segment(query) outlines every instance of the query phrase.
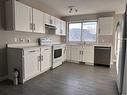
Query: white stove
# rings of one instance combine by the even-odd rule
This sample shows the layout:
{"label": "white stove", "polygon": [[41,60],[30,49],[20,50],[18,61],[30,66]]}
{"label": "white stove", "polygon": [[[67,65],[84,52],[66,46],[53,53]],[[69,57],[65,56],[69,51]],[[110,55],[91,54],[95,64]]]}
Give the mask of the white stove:
{"label": "white stove", "polygon": [[53,61],[52,68],[55,68],[61,65],[62,65],[62,61],[63,53],[62,55],[63,49],[63,44],[56,44],[52,46],[53,48]]}

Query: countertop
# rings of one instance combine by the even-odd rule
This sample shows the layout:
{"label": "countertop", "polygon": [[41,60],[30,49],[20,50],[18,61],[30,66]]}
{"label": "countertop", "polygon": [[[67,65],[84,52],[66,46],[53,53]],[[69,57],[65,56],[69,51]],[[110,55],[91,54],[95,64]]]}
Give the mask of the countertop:
{"label": "countertop", "polygon": [[108,43],[107,44],[103,43],[88,43],[90,44],[86,43],[88,44],[78,43],[68,43],[67,45],[73,46],[77,45],[76,46],[78,45],[83,46],[94,46],[107,47],[112,47],[112,44]]}
{"label": "countertop", "polygon": [[7,46],[8,48],[12,48],[23,49],[34,48],[47,47],[51,47],[55,45],[67,45],[64,43],[56,43],[49,45],[41,45],[41,46],[37,44],[39,43],[34,43],[26,44],[28,43],[24,44],[8,44]]}

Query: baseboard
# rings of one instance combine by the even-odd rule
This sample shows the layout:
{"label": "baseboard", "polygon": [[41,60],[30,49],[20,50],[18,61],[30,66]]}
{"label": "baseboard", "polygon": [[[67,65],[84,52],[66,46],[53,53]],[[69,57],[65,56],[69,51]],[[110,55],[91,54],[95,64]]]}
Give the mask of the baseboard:
{"label": "baseboard", "polygon": [[0,82],[7,79],[9,77],[7,76],[2,76],[4,77],[0,77]]}

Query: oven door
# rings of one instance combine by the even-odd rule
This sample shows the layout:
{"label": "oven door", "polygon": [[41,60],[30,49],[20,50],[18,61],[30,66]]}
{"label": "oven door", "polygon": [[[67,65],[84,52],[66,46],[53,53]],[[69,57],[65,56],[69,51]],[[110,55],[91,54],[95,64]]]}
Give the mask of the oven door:
{"label": "oven door", "polygon": [[53,62],[60,61],[62,60],[62,48],[55,48],[53,51]]}

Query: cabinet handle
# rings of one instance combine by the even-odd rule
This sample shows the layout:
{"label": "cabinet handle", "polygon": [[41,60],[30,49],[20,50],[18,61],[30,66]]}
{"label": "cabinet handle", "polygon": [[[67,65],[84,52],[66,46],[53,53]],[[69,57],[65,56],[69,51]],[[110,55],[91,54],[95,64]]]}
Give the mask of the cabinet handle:
{"label": "cabinet handle", "polygon": [[41,56],[41,61],[43,61],[43,56]]}
{"label": "cabinet handle", "polygon": [[46,49],[44,50],[48,50],[50,49]]}
{"label": "cabinet handle", "polygon": [[34,50],[32,51],[28,51],[32,53],[33,52],[37,52]]}
{"label": "cabinet handle", "polygon": [[34,29],[33,28],[33,26],[30,22],[30,30]]}
{"label": "cabinet handle", "polygon": [[42,61],[41,60],[41,56],[38,57],[38,62]]}
{"label": "cabinet handle", "polygon": [[100,33],[100,27],[99,29],[99,35]]}
{"label": "cabinet handle", "polygon": [[81,56],[81,52],[80,50],[80,54]]}
{"label": "cabinet handle", "polygon": [[83,56],[83,52],[82,50],[82,54]]}
{"label": "cabinet handle", "polygon": [[33,25],[34,30],[33,28],[34,31],[35,29],[35,27],[36,27],[34,23]]}

